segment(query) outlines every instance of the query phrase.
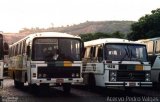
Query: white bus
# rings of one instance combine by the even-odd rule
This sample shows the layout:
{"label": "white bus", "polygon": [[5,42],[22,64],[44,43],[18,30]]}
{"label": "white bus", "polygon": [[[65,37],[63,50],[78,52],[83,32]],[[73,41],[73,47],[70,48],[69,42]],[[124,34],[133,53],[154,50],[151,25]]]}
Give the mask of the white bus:
{"label": "white bus", "polygon": [[152,66],[151,71],[151,81],[157,84],[158,83],[160,83],[160,37],[156,37],[158,38],[144,39],[146,40],[141,40],[137,41],[140,42],[144,44],[146,44],[148,54],[149,60],[151,63],[151,68]]}
{"label": "white bus", "polygon": [[150,75],[151,67],[148,61],[146,46],[143,44],[132,42],[124,39],[110,38],[106,38],[102,39],[99,39],[86,42],[84,42],[85,51],[83,61],[83,74],[84,84],[88,85],[91,89],[95,86],[108,87],[122,87],[126,88],[137,87],[151,87],[152,83],[150,79]]}
{"label": "white bus", "polygon": [[41,33],[38,33],[29,35],[26,37],[16,42],[10,46],[9,51],[10,62],[9,63],[9,76],[11,76],[14,80],[15,87],[21,87],[26,83],[31,86],[39,86],[43,85],[52,86],[50,85],[57,86],[63,86],[63,90],[66,92],[70,92],[70,88],[71,84],[79,84],[83,82],[83,79],[81,75],[82,68],[81,53],[82,52],[83,44],[80,38],[81,37],[79,37],[64,33],[52,32],[45,32]]}
{"label": "white bus", "polygon": [[4,75],[3,77],[4,69],[4,55],[7,55],[8,53],[8,44],[5,42],[4,41],[3,35],[1,33],[0,36],[0,87],[3,87],[3,83]]}

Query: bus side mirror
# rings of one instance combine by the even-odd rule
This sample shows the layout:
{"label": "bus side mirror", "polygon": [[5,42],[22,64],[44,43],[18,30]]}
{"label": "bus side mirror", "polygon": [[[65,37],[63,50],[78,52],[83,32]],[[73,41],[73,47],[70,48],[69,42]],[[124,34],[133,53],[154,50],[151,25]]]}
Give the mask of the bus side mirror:
{"label": "bus side mirror", "polygon": [[27,55],[30,56],[30,46],[27,46]]}
{"label": "bus side mirror", "polygon": [[102,48],[98,48],[98,60],[100,63],[103,59],[103,49]]}
{"label": "bus side mirror", "polygon": [[5,49],[3,51],[4,55],[8,55],[9,53],[9,47],[8,43],[4,42],[3,48]]}
{"label": "bus side mirror", "polygon": [[86,48],[84,47],[84,43],[82,43],[81,52],[81,56],[83,59],[85,54]]}

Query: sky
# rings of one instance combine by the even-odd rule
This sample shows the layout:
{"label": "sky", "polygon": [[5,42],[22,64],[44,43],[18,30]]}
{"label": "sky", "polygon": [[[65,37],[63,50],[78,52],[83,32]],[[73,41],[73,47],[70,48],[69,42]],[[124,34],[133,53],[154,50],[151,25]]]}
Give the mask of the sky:
{"label": "sky", "polygon": [[126,21],[129,20],[134,21],[138,21],[139,18],[146,15],[147,14],[151,14],[151,11],[160,8],[160,0],[0,0],[0,31],[6,32],[10,32],[14,33],[24,28],[32,28],[38,27],[40,28],[57,27],[76,24],[82,23],[88,21],[99,21],[122,20]]}

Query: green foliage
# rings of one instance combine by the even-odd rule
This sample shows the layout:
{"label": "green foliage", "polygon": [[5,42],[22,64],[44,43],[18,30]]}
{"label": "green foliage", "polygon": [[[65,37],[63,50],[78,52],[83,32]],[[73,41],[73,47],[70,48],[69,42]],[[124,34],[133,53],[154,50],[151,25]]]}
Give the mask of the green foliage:
{"label": "green foliage", "polygon": [[138,20],[139,21],[131,25],[131,32],[132,33],[128,34],[127,38],[131,40],[135,40],[148,38],[159,37],[160,35],[160,8],[159,8],[155,10],[152,10],[150,15],[146,15],[142,17]]}
{"label": "green foliage", "polygon": [[95,33],[94,33],[80,34],[81,39],[84,41],[88,41],[101,38],[124,38],[124,35],[126,34],[123,34],[118,31],[113,33],[112,34],[99,32]]}

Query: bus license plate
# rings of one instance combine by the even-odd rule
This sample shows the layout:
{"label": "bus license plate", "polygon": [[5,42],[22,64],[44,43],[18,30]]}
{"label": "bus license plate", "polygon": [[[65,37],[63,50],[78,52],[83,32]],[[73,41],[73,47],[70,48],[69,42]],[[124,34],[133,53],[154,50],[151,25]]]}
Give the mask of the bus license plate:
{"label": "bus license plate", "polygon": [[56,79],[56,83],[63,83],[65,81],[62,79]]}
{"label": "bus license plate", "polygon": [[131,82],[130,81],[129,86],[136,86],[136,83]]}

